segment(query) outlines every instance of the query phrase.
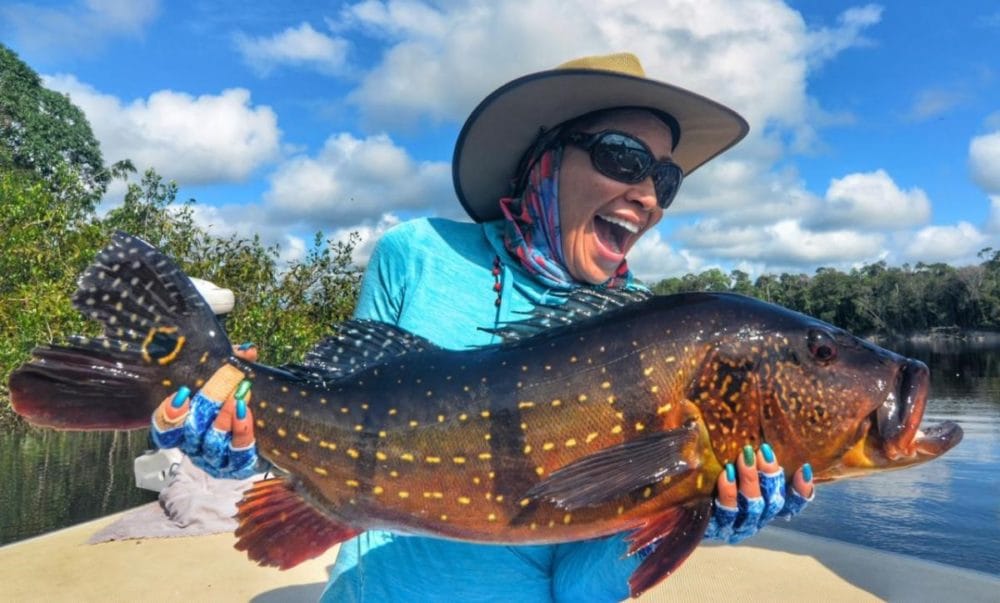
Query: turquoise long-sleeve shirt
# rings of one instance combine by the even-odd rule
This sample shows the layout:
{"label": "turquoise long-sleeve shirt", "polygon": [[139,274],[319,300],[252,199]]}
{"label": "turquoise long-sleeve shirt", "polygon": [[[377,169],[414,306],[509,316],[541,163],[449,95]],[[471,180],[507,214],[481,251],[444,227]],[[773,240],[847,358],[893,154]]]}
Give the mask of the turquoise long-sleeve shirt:
{"label": "turquoise long-sleeve shirt", "polygon": [[[628,578],[641,562],[636,556],[627,557],[623,535],[556,545],[522,546],[488,545],[370,531],[342,544],[322,600],[327,602],[448,601],[616,601],[629,597]],[[551,292],[535,280],[510,257],[502,244],[503,222],[477,224],[435,219],[421,219],[403,223],[386,232],[377,244],[365,274],[355,316],[394,324],[446,348],[457,349],[499,343],[495,336],[480,329],[519,319],[536,304],[555,302]]]}

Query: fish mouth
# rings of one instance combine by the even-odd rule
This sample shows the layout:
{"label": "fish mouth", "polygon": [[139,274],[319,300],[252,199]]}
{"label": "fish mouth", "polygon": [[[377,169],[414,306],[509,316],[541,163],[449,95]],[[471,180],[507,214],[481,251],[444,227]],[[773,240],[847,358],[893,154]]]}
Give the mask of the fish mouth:
{"label": "fish mouth", "polygon": [[947,421],[920,429],[926,407],[929,389],[929,371],[925,364],[916,360],[908,359],[900,368],[896,376],[896,385],[887,397],[862,425],[861,437],[842,459],[840,470],[833,470],[827,479],[834,479],[871,470],[898,468],[919,464],[937,458],[958,444],[964,435],[958,423]]}

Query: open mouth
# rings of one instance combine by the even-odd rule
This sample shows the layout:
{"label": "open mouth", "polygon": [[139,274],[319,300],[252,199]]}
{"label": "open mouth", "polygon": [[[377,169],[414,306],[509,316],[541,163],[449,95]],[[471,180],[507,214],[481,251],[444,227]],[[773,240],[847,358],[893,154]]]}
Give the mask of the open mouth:
{"label": "open mouth", "polygon": [[897,374],[897,386],[874,413],[874,423],[881,442],[882,453],[891,464],[908,464],[903,460],[916,457],[922,461],[939,456],[956,445],[961,441],[963,433],[959,425],[949,420],[921,431],[920,424],[925,411],[929,386],[929,371],[924,363],[910,359]]}
{"label": "open mouth", "polygon": [[624,255],[627,251],[631,242],[640,229],[638,225],[623,219],[609,215],[596,215],[594,221],[595,233],[603,245],[612,252],[619,255]]}

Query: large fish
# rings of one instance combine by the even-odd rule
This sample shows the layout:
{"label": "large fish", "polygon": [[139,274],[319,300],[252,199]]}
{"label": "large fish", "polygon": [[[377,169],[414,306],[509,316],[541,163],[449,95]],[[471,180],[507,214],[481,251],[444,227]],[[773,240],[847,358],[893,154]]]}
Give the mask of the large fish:
{"label": "large fish", "polygon": [[451,352],[393,326],[369,321],[344,322],[299,365],[278,369],[239,360],[212,312],[173,262],[142,241],[119,233],[82,277],[73,301],[82,312],[104,324],[103,337],[40,347],[9,379],[14,409],[34,424],[62,429],[145,428],[156,405],[181,385],[199,386],[225,364],[253,379],[255,430],[260,454],[283,471],[283,476],[256,483],[239,506],[238,547],[259,563],[289,567],[365,530],[378,529],[489,543],[554,543],[630,531],[631,552],[656,545],[629,580],[635,596],[673,572],[703,538],[717,475],[748,444],[770,443],[786,467],[811,462],[818,482],[911,465],[937,457],[961,441],[962,429],[950,422],[919,430],[928,392],[928,370],[922,363],[896,355],[813,318],[742,296],[710,293],[648,298],[634,294],[576,294],[559,308],[540,308],[529,319],[499,329],[505,344]]}

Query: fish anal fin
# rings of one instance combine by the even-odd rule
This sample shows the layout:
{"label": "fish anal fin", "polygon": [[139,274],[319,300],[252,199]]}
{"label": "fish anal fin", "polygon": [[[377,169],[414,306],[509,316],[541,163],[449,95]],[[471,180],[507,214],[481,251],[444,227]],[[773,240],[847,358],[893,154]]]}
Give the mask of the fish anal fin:
{"label": "fish anal fin", "polygon": [[272,478],[255,483],[237,506],[237,518],[239,525],[235,533],[238,539],[235,549],[247,552],[249,558],[261,565],[288,569],[322,554],[331,547],[356,535],[359,531],[345,525],[335,522],[311,505],[297,493],[293,484],[285,478]]}
{"label": "fish anal fin", "polygon": [[687,473],[698,467],[700,463],[696,448],[698,432],[694,423],[679,428],[651,434],[610,447],[567,464],[534,486],[525,494],[525,498],[547,500],[564,509],[570,510],[598,505],[626,495],[637,489],[662,480],[667,476],[674,477]]}
{"label": "fish anal fin", "polygon": [[646,557],[629,579],[631,597],[637,597],[671,575],[686,559],[703,539],[711,513],[711,499],[699,503],[671,508],[652,518],[645,525],[634,532],[628,538],[630,545],[628,553],[632,554],[652,544],[655,548]]}

